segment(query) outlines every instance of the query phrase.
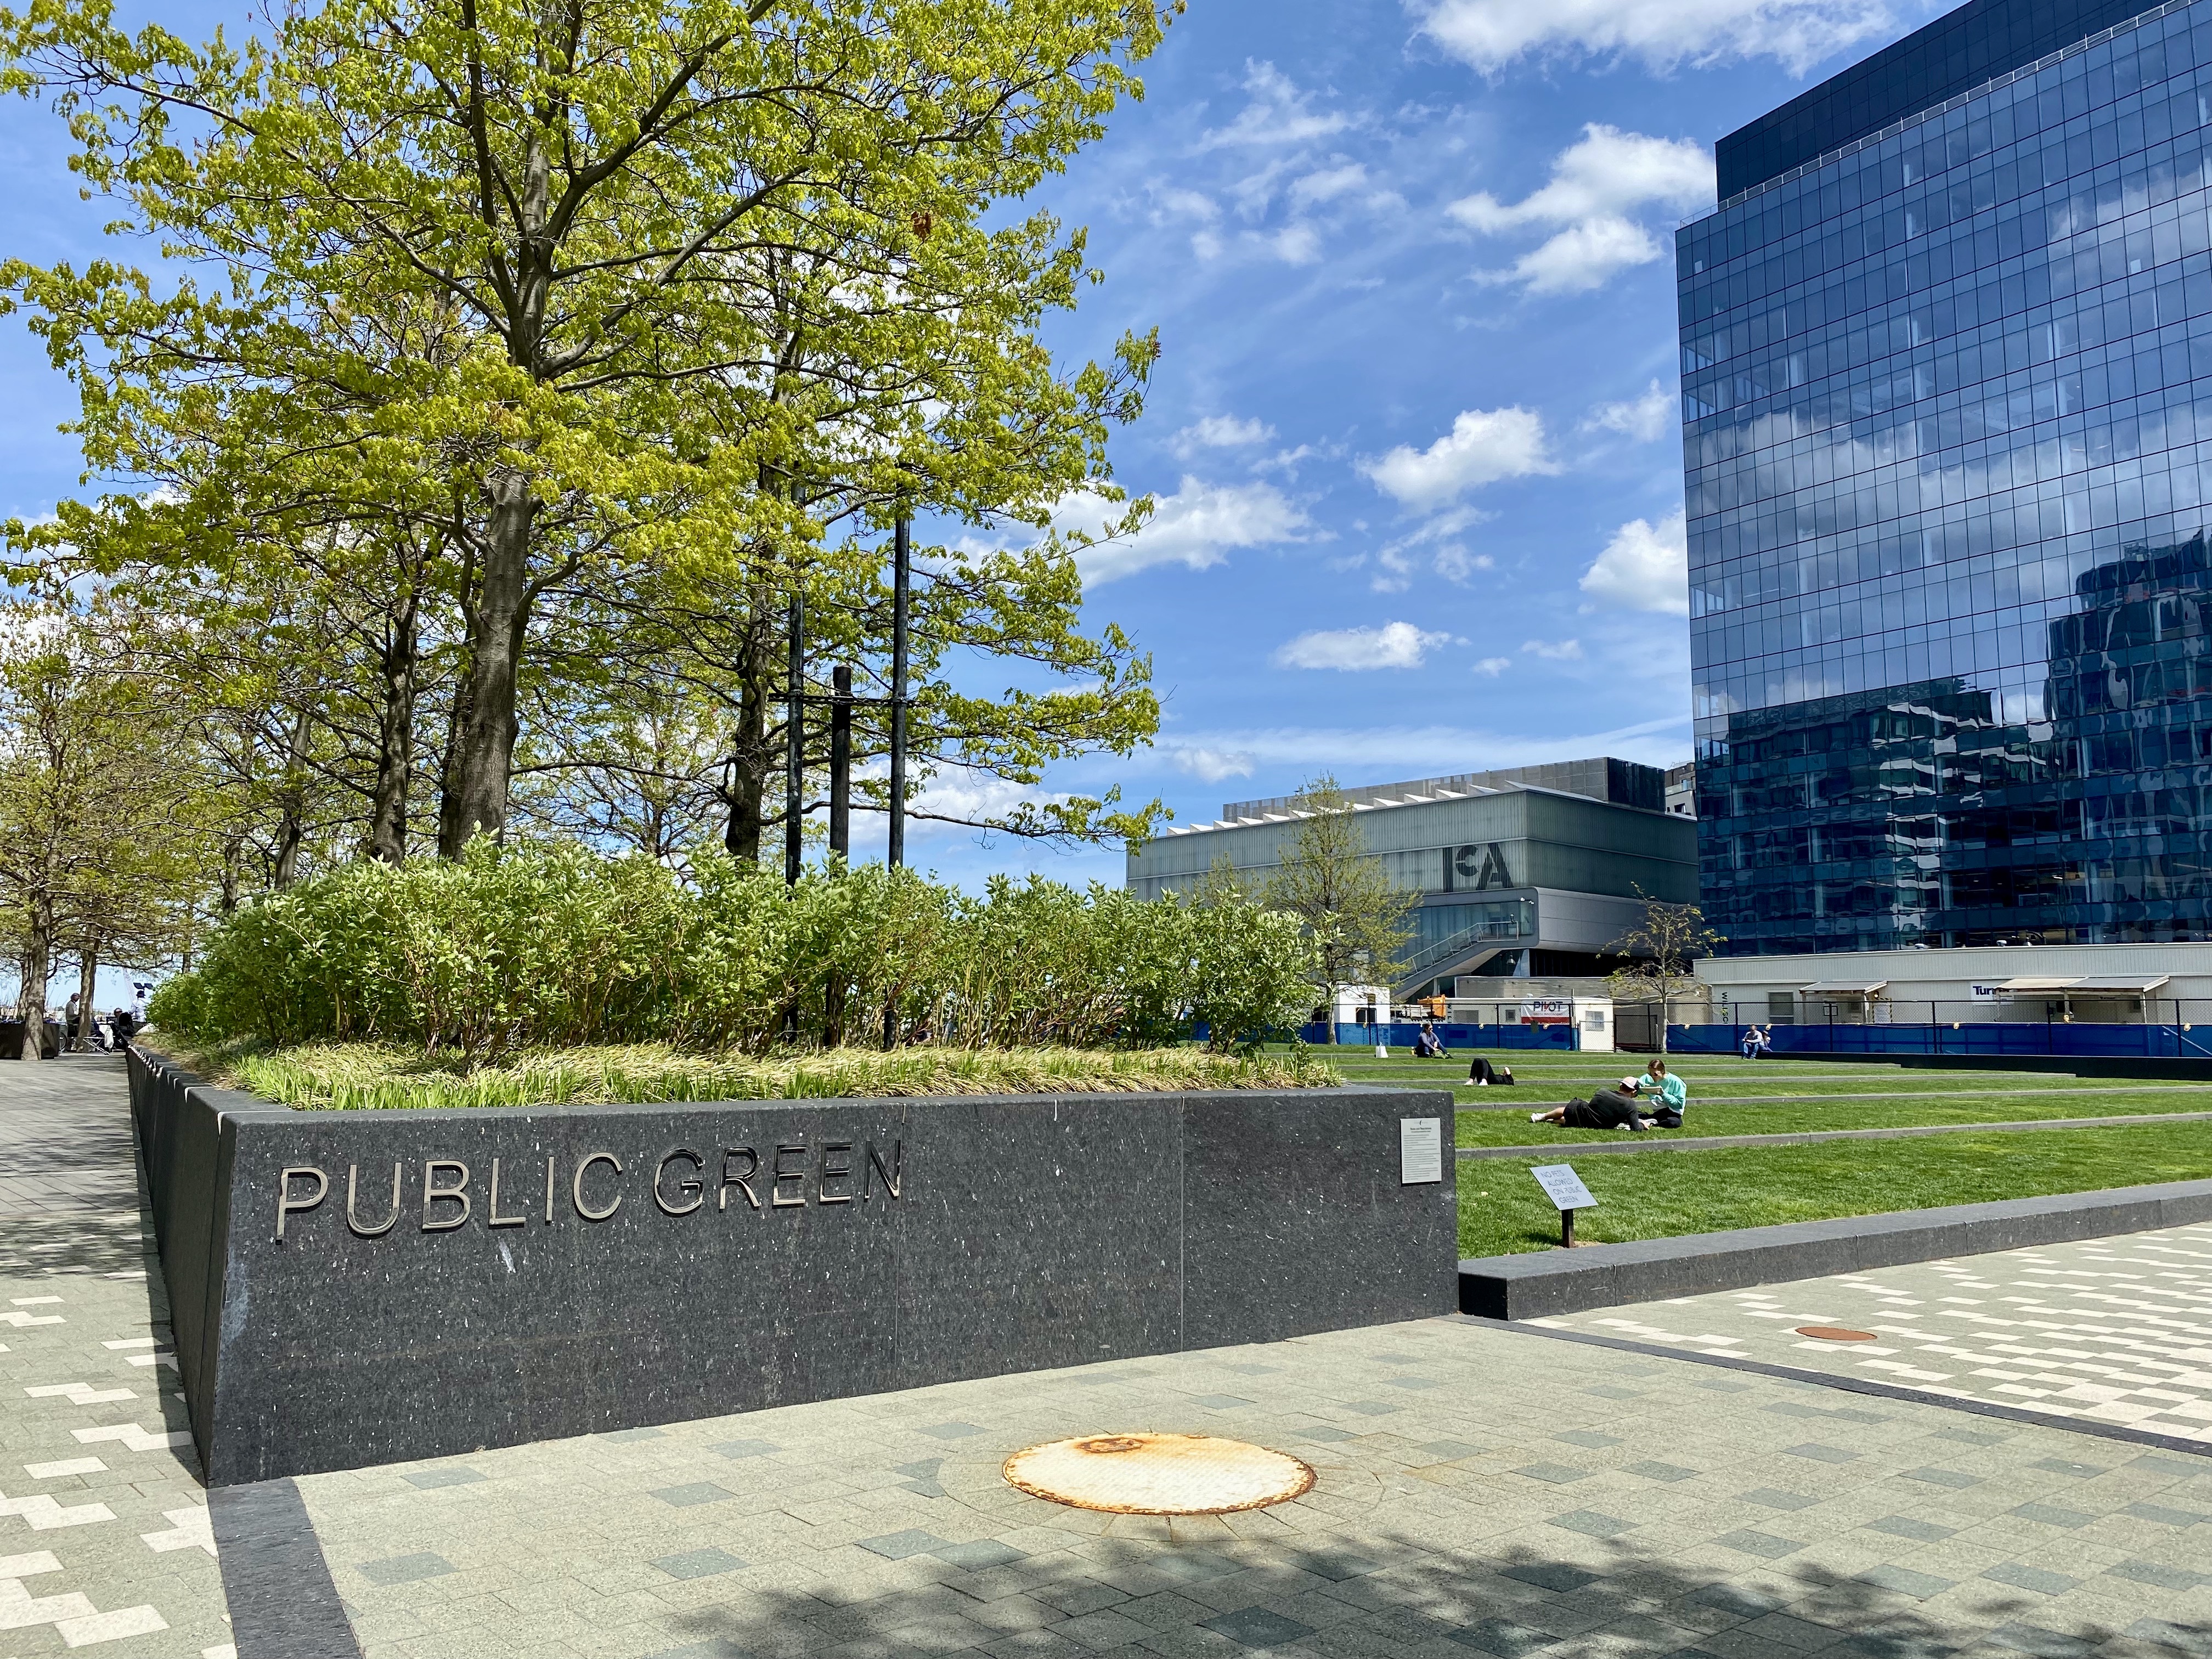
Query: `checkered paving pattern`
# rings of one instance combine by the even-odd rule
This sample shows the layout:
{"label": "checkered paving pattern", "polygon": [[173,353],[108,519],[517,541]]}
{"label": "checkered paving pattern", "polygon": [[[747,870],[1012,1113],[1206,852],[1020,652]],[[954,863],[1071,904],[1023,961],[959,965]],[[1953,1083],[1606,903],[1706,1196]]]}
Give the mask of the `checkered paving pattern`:
{"label": "checkered paving pattern", "polygon": [[216,1551],[169,1343],[166,1295],[141,1212],[114,1207],[116,1192],[136,1192],[120,1063],[74,1061],[0,1065],[0,1166],[23,1146],[44,1157],[75,1127],[95,1129],[80,1158],[94,1164],[121,1139],[127,1187],[112,1171],[52,1170],[36,1177],[36,1210],[9,1209],[9,1193],[0,1190],[0,1659],[89,1650],[113,1659],[234,1659]]}
{"label": "checkered paving pattern", "polygon": [[[1541,1325],[1867,1377],[1899,1385],[2142,1429],[2212,1445],[2212,1224],[2069,1244],[1997,1253],[1538,1320]],[[1845,1343],[1803,1338],[1797,1326],[1836,1325],[1874,1334],[1877,1341]]]}
{"label": "checkered paving pattern", "polygon": [[[1441,1320],[1241,1348],[981,1381],[310,1478],[298,1483],[365,1653],[374,1659],[458,1659],[491,1652],[629,1659],[882,1659],[923,1654],[1181,1656],[1278,1653],[1360,1659],[1462,1659],[1468,1655],[1776,1659],[1786,1655],[2162,1659],[2212,1652],[2212,1461],[1679,1361],[1621,1353],[1468,1321]],[[1318,1472],[1309,1496],[1263,1511],[1174,1522],[1072,1510],[1011,1489],[1000,1472],[1009,1452],[1073,1434],[1139,1429],[1224,1434],[1291,1451]]]}

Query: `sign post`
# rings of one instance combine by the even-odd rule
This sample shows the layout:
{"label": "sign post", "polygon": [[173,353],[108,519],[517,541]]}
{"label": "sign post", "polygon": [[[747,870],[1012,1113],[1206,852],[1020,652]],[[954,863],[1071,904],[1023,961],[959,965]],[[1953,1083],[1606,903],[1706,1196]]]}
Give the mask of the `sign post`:
{"label": "sign post", "polygon": [[1561,1248],[1573,1248],[1573,1214],[1577,1208],[1595,1206],[1596,1200],[1570,1164],[1535,1166],[1530,1171],[1561,1215]]}

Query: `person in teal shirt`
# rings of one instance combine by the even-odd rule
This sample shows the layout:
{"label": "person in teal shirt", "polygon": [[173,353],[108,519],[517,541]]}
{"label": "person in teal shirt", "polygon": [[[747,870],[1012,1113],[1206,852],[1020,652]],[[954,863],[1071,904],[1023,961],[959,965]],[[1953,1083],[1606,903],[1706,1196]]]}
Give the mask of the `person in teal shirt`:
{"label": "person in teal shirt", "polygon": [[1671,1073],[1665,1059],[1655,1057],[1647,1063],[1646,1074],[1636,1083],[1638,1097],[1651,1097],[1656,1101],[1653,1121],[1656,1127],[1665,1128],[1680,1128],[1686,1103],[1686,1087],[1682,1079]]}

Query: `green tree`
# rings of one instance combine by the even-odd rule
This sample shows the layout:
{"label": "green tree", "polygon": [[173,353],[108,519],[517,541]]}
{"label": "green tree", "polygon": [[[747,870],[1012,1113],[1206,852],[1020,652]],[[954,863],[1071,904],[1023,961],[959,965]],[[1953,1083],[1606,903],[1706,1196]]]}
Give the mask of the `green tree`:
{"label": "green tree", "polygon": [[[1083,242],[1044,213],[1000,214],[1097,134],[1164,26],[1154,0],[677,0],[646,8],[608,0],[343,0],[276,13],[261,35],[192,47],[157,26],[126,33],[105,0],[42,0],[0,17],[5,86],[51,98],[69,120],[87,184],[117,196],[187,279],[168,292],[128,268],[9,265],[0,281],[80,386],[88,462],[120,482],[156,475],[185,455],[201,481],[265,472],[270,455],[342,477],[302,494],[404,525],[442,562],[431,580],[456,606],[456,678],[441,766],[441,850],[506,824],[525,686],[549,610],[654,586],[701,598],[738,629],[738,677],[758,708],[776,677],[775,619],[794,592],[819,607],[874,582],[875,535],[901,510],[1041,528],[1069,490],[1113,492],[1103,447],[1109,426],[1134,416],[1155,343],[1125,337],[1110,362],[1061,372],[1036,336],[1088,279]],[[1127,647],[1077,641],[1066,596],[1009,637],[1094,679],[1038,722],[1033,700],[1009,694],[978,735],[950,720],[950,750],[989,750],[1021,770],[1063,746],[1140,742],[1157,715],[1143,680],[1093,672]],[[992,620],[1030,592],[1075,592],[1066,551],[1048,539],[1024,556],[1015,594],[977,602],[962,642],[993,649]],[[770,774],[774,745],[741,726],[740,763]]]}
{"label": "green tree", "polygon": [[75,953],[88,988],[101,951],[118,950],[139,962],[163,954],[201,874],[193,769],[179,763],[167,739],[175,731],[156,686],[119,668],[119,642],[106,630],[113,619],[95,610],[75,616],[19,609],[0,618],[6,648],[0,651],[0,894],[20,955],[19,1000],[26,1019],[21,1058],[39,1059],[51,981],[59,957]]}
{"label": "green tree", "polygon": [[1644,893],[1639,886],[1635,890],[1644,908],[1642,921],[1607,947],[1610,952],[1630,959],[1607,976],[1615,1001],[1657,1004],[1659,1052],[1668,1053],[1668,1027],[1675,1001],[1704,992],[1694,969],[1696,958],[1707,955],[1726,937],[1707,927],[1698,905],[1661,901]]}
{"label": "green tree", "polygon": [[1266,884],[1266,904],[1297,916],[1314,942],[1313,979],[1330,1008],[1330,1036],[1334,1040],[1334,1001],[1339,989],[1356,983],[1393,987],[1402,969],[1401,953],[1412,933],[1406,920],[1419,896],[1395,888],[1382,860],[1370,852],[1353,807],[1331,775],[1310,781],[1293,799],[1291,810],[1298,819],[1275,874]]}

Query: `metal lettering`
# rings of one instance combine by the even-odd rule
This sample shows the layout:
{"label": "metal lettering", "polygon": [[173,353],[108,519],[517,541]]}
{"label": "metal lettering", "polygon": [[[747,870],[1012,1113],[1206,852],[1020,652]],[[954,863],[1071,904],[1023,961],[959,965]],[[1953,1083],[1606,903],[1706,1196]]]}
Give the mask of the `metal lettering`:
{"label": "metal lettering", "polygon": [[[750,1184],[750,1179],[759,1170],[757,1153],[750,1147],[724,1150],[722,1177],[718,1192],[718,1210],[726,1210],[728,1190],[733,1186],[742,1192],[749,1206],[757,1212],[762,1206]],[[746,1160],[742,1172],[732,1176],[730,1161],[739,1158]]]}
{"label": "metal lettering", "polygon": [[491,1165],[487,1210],[487,1227],[491,1228],[526,1225],[526,1212],[520,1212],[511,1217],[502,1217],[498,1211],[500,1188],[500,1159],[494,1157]]}
{"label": "metal lettering", "polygon": [[860,1197],[865,1203],[872,1195],[875,1176],[880,1176],[890,1198],[896,1200],[901,1198],[901,1177],[902,1154],[902,1141],[895,1141],[890,1166],[886,1170],[873,1141],[867,1143],[866,1150],[866,1166],[863,1172],[863,1188]]}
{"label": "metal lettering", "polygon": [[[287,1215],[311,1210],[321,1203],[327,1194],[328,1180],[323,1170],[313,1166],[290,1166],[283,1169],[280,1177],[275,1238],[280,1241],[284,1237]],[[295,1176],[311,1176],[315,1183],[313,1196],[295,1203],[290,1195],[290,1183]]]}
{"label": "metal lettering", "polygon": [[[854,1172],[849,1155],[854,1149],[852,1143],[823,1143],[817,1166],[817,1202],[823,1205],[852,1203],[854,1196],[849,1192],[833,1195],[828,1189],[832,1180],[849,1179]],[[848,1154],[842,1165],[833,1167],[830,1158],[833,1151]]]}
{"label": "metal lettering", "polygon": [[[471,1212],[471,1201],[466,1192],[470,1177],[467,1164],[455,1160],[427,1160],[424,1164],[422,1231],[456,1230],[465,1223]],[[434,1221],[430,1218],[434,1202],[442,1199],[459,1202],[459,1212],[449,1221]],[[460,1179],[457,1186],[447,1188],[438,1186],[434,1176],[439,1170],[458,1170]]]}
{"label": "metal lettering", "polygon": [[553,1155],[549,1154],[546,1160],[546,1177],[544,1220],[547,1224],[551,1224],[554,1219],[555,1188],[556,1184],[555,1174],[556,1160]]}
{"label": "metal lettering", "polygon": [[[781,1145],[777,1147],[772,1172],[770,1207],[804,1206],[806,1201],[804,1191],[805,1146],[802,1144]],[[796,1181],[801,1185],[798,1196],[787,1198],[780,1192],[783,1183]],[[794,1170],[786,1170],[783,1166],[787,1155],[796,1153],[801,1160],[800,1167]]]}
{"label": "metal lettering", "polygon": [[373,1226],[364,1225],[358,1218],[356,1200],[357,1166],[349,1164],[347,1218],[349,1226],[356,1235],[365,1237],[380,1237],[390,1231],[396,1224],[400,1211],[403,1164],[396,1160],[393,1166],[392,1190],[390,1213],[382,1224]]}
{"label": "metal lettering", "polygon": [[609,1218],[619,1207],[623,1198],[618,1191],[605,1209],[594,1210],[586,1205],[584,1196],[585,1175],[594,1164],[604,1162],[611,1165],[617,1176],[623,1174],[623,1166],[618,1158],[609,1152],[600,1152],[586,1155],[578,1164],[572,1183],[572,1194],[577,1212],[586,1220],[599,1221]]}
{"label": "metal lettering", "polygon": [[[696,1152],[686,1148],[679,1148],[665,1156],[656,1170],[653,1183],[653,1195],[656,1202],[665,1213],[673,1216],[689,1215],[703,1204],[703,1158]],[[662,1190],[661,1181],[670,1164],[678,1159],[688,1160],[699,1173],[678,1182],[678,1192],[689,1195],[690,1202],[680,1206],[671,1204]]]}

